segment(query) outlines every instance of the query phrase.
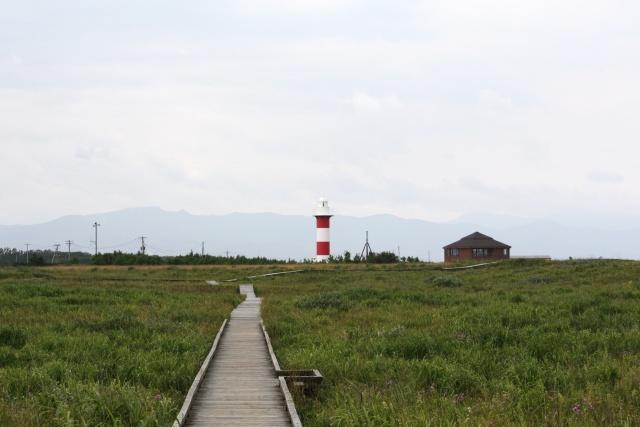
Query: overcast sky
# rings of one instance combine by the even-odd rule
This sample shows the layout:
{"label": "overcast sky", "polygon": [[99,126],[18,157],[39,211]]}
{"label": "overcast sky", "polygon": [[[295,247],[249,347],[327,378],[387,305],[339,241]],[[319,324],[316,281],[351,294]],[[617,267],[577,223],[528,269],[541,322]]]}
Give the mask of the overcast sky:
{"label": "overcast sky", "polygon": [[147,205],[205,215],[250,212],[310,215],[319,196],[326,196],[337,214],[355,216],[388,213],[407,218],[444,221],[477,211],[538,218],[614,213],[640,215],[640,3],[636,0],[508,0],[361,1],[357,0],[185,1],[0,1],[0,224],[33,224],[72,214],[91,214]]}

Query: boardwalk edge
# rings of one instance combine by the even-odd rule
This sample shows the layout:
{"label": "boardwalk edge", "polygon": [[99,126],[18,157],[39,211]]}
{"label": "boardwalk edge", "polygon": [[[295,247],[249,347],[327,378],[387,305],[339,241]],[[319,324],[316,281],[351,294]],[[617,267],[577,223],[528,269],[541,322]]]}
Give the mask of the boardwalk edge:
{"label": "boardwalk edge", "polygon": [[276,371],[277,372],[281,370],[276,356],[273,350],[271,342],[268,334],[264,325],[264,324],[263,320],[260,321],[262,329],[268,349],[272,362],[273,365]]}
{"label": "boardwalk edge", "polygon": [[176,417],[172,427],[180,427],[184,425],[196,394],[202,380],[205,376],[211,362],[213,358],[219,342],[228,320],[225,319],[217,334],[210,351],[203,363],[190,388],[181,409]]}
{"label": "boardwalk edge", "polygon": [[[293,427],[302,427],[302,425],[291,394],[285,378],[284,376],[278,376],[281,389],[284,397],[291,423]],[[262,319],[261,320],[261,325],[270,356],[276,372],[280,372],[281,370],[276,356],[273,350],[271,342]]]}
{"label": "boardwalk edge", "polygon": [[294,427],[302,427],[302,424],[300,420],[294,403],[293,398],[289,390],[285,377],[280,376],[278,377],[281,389],[283,393],[285,401],[292,425]]}

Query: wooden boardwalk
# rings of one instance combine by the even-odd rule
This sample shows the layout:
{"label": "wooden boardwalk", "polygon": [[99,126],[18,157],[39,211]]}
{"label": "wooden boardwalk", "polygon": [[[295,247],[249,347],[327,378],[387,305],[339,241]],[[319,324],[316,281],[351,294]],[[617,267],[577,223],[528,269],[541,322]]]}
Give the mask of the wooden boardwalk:
{"label": "wooden boardwalk", "polygon": [[272,362],[261,326],[260,309],[261,299],[255,297],[253,285],[240,285],[240,293],[246,295],[246,300],[232,311],[230,320],[221,337],[214,357],[192,403],[185,425],[191,426],[292,426],[279,380]]}

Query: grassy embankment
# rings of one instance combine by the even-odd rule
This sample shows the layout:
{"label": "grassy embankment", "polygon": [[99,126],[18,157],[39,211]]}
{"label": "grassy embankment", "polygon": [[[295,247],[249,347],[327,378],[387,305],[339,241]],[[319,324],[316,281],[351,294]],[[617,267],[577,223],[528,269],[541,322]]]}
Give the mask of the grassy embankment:
{"label": "grassy embankment", "polygon": [[40,269],[0,268],[0,426],[112,426],[171,425],[202,362],[222,322],[242,299],[235,285],[212,287],[202,280],[235,273],[228,269],[184,269],[173,267],[147,268],[57,268]]}
{"label": "grassy embankment", "polygon": [[275,277],[254,282],[258,295],[266,298],[261,312],[283,369],[318,368],[326,378],[316,397],[297,396],[297,404],[305,426],[426,425],[506,426],[511,425],[640,425],[640,263],[631,261],[575,260],[557,262],[512,260],[472,270],[445,271],[429,270],[400,271],[393,268],[349,271],[347,267],[326,267],[326,271]]}

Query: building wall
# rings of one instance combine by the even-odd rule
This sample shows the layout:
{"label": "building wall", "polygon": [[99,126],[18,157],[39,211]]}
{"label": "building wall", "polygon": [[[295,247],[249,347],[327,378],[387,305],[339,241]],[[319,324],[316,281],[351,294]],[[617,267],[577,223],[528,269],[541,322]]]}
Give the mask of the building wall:
{"label": "building wall", "polygon": [[450,253],[451,249],[444,249],[444,258],[445,262],[449,262],[466,259],[476,259],[480,260],[495,259],[506,259],[510,258],[510,249],[506,249],[506,256],[504,253],[502,248],[495,248],[485,249],[479,248],[475,250],[471,248],[460,248],[458,249],[452,248],[458,251],[458,255],[451,255]]}

